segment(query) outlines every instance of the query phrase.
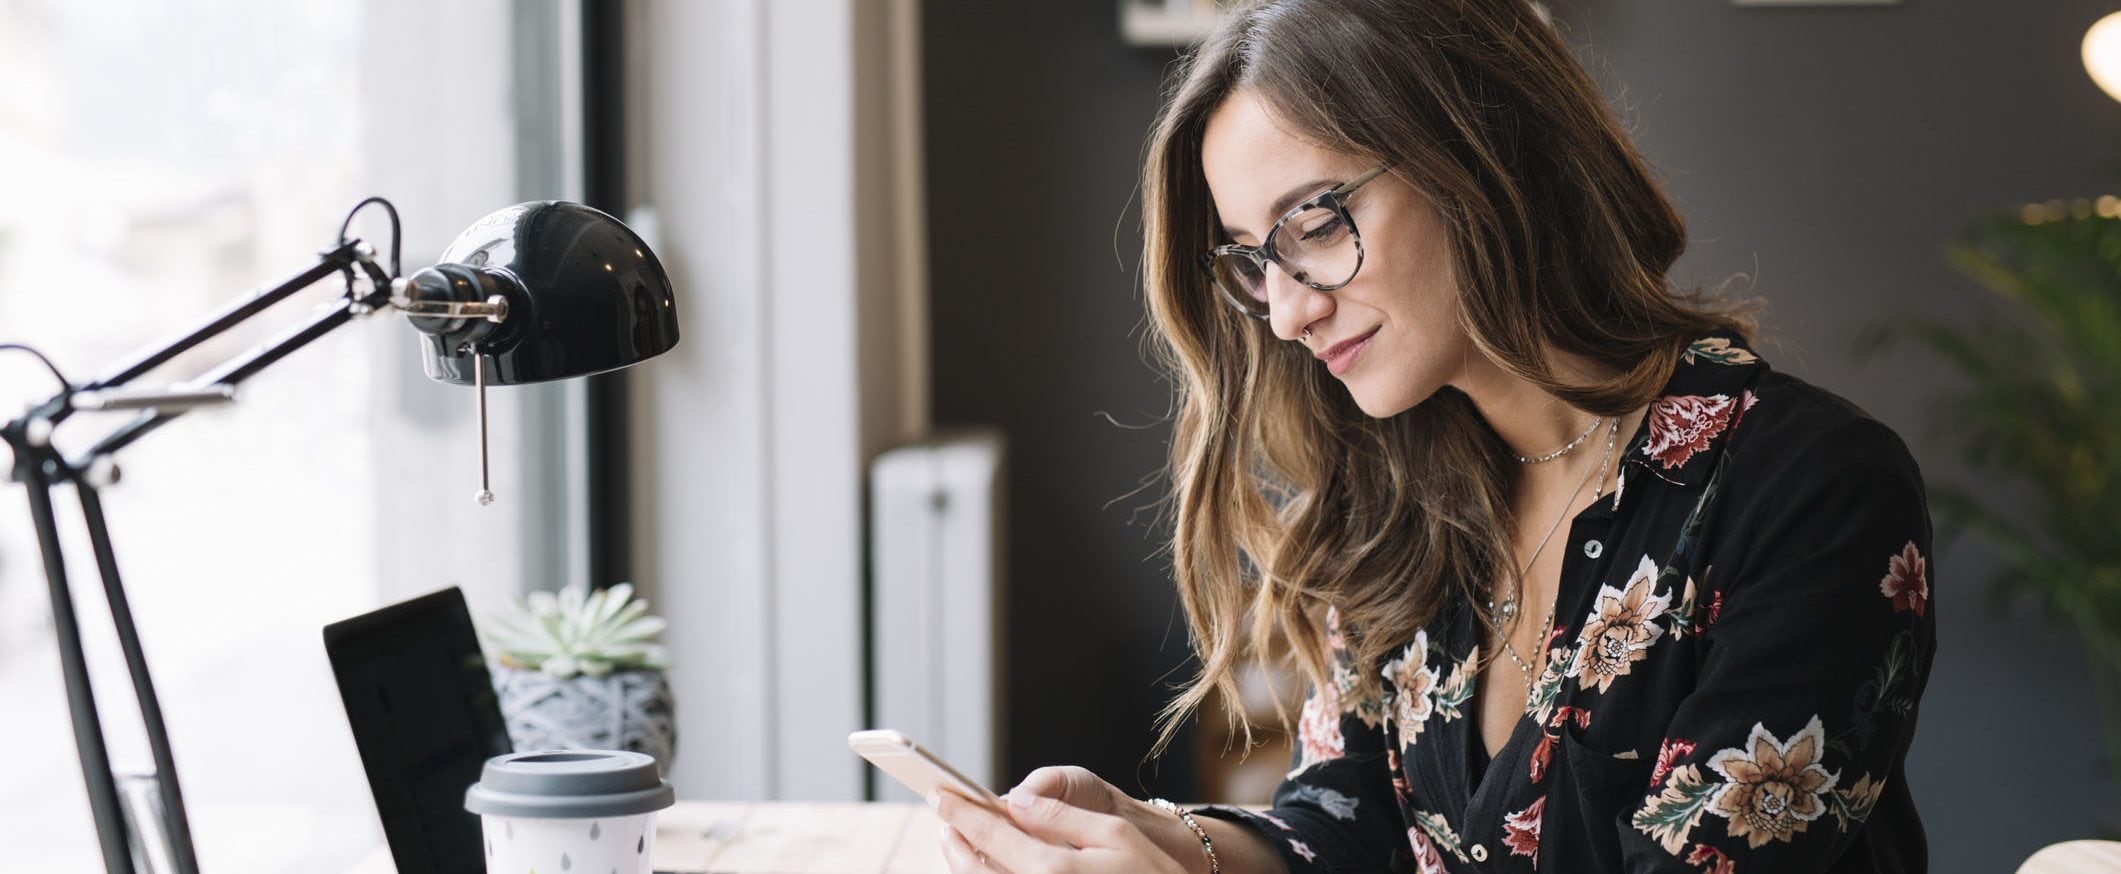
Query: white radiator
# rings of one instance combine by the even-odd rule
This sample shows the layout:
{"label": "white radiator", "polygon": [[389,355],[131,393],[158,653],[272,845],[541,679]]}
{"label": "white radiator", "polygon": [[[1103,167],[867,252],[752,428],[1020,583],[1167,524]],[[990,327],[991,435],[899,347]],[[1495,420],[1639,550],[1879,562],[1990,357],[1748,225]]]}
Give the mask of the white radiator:
{"label": "white radiator", "polygon": [[[1002,441],[997,432],[978,431],[953,434],[883,453],[871,465],[872,651],[875,727],[903,731],[982,784],[994,789],[1001,756],[1001,647],[1003,542]],[[878,799],[913,800],[913,794],[879,775]]]}

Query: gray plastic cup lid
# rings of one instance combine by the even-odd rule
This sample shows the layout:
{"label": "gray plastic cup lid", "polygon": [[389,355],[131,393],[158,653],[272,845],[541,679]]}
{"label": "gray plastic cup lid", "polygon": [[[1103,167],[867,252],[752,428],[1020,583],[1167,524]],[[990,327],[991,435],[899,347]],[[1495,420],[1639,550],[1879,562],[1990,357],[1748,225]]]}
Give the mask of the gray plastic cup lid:
{"label": "gray plastic cup lid", "polygon": [[631,751],[577,750],[549,750],[505,754],[486,761],[480,781],[467,789],[464,808],[474,814],[561,819],[621,816],[653,812],[671,806],[675,800],[673,787],[659,776],[653,756]]}

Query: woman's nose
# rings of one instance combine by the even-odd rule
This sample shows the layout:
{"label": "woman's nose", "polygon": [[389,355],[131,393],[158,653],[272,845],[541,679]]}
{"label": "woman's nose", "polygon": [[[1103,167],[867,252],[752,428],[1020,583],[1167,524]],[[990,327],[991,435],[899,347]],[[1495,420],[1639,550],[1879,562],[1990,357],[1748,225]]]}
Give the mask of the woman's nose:
{"label": "woman's nose", "polygon": [[1268,302],[1269,320],[1275,334],[1282,339],[1292,341],[1299,340],[1307,326],[1331,313],[1331,295],[1310,287],[1292,275],[1278,263],[1270,262],[1264,272],[1263,280]]}

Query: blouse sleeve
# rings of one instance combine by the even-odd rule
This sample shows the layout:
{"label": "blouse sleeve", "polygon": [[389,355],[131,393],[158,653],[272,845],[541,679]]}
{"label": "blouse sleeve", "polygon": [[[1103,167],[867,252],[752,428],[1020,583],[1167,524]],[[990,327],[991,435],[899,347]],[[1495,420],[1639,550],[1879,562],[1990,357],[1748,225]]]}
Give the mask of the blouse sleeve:
{"label": "blouse sleeve", "polygon": [[1850,419],[1822,433],[1778,468],[1735,471],[1748,463],[1734,446],[1732,486],[1768,496],[1742,502],[1754,508],[1723,531],[1698,583],[1704,604],[1697,616],[1704,646],[1695,688],[1680,704],[1659,752],[1649,795],[1615,822],[1629,871],[1827,870],[1856,840],[1882,797],[1904,797],[1905,787],[1889,786],[1908,751],[1935,644],[1934,616],[1929,609],[1930,524],[1920,475],[1898,436],[1872,419]]}
{"label": "blouse sleeve", "polygon": [[1314,686],[1303,706],[1292,770],[1276,789],[1270,806],[1265,812],[1215,804],[1193,812],[1233,822],[1255,831],[1281,855],[1288,873],[1413,871],[1405,825],[1398,809],[1392,778],[1398,766],[1388,738],[1380,701],[1357,700],[1351,659],[1341,644],[1334,615],[1328,611],[1328,641],[1333,647],[1333,681],[1325,687]]}

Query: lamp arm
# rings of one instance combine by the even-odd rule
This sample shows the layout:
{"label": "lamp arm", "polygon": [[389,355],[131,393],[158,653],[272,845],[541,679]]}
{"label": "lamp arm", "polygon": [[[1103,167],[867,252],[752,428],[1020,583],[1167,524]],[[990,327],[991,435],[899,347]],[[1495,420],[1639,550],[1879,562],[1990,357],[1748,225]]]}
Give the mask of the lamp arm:
{"label": "lamp arm", "polygon": [[[275,339],[223,364],[194,381],[198,387],[226,386],[231,388],[275,362],[354,319],[357,302],[351,298],[343,298],[329,309]],[[168,407],[144,412],[96,443],[69,464],[85,470],[98,458],[112,455],[140,438],[179,417],[187,410],[183,407]]]}
{"label": "lamp arm", "polygon": [[[69,589],[49,482],[39,461],[23,458],[25,448],[16,446],[18,476],[25,484],[34,527],[43,556],[73,733],[106,870],[112,874],[132,871],[125,821],[94,696],[79,627]],[[39,469],[28,475],[20,469],[26,466]]]}
{"label": "lamp arm", "polygon": [[[371,277],[373,288],[363,295],[351,288],[331,309],[238,358],[226,362],[192,381],[195,388],[233,387],[245,379],[363,313],[370,312],[389,300],[390,278],[375,264],[372,249],[356,241],[325,254],[318,265],[277,286],[234,304],[202,326],[166,347],[142,356],[137,364],[120,369],[113,378],[78,388],[75,392],[104,390],[139,375],[139,363],[159,364],[178,352],[225,331],[267,307],[348,266],[359,266]],[[69,466],[85,470],[99,457],[109,456],[180,415],[187,408],[180,406],[146,411],[101,440]]]}
{"label": "lamp arm", "polygon": [[[136,354],[132,359],[113,368],[107,375],[76,387],[75,391],[96,391],[121,386],[243,322],[332,274],[358,266],[380,286],[387,287],[390,279],[375,263],[375,254],[371,245],[359,240],[352,240],[321,253],[317,264],[277,285],[234,300],[212,315],[203,324],[160,345]],[[72,414],[71,405],[57,405],[45,416],[54,426]]]}
{"label": "lamp arm", "polygon": [[[105,866],[110,874],[133,872],[136,852],[146,858],[162,850],[178,874],[197,874],[198,866],[166,727],[121,581],[97,489],[97,479],[115,474],[109,456],[182,413],[182,406],[148,411],[94,445],[79,461],[66,459],[50,440],[54,427],[74,411],[74,395],[118,388],[335,272],[357,268],[371,281],[365,293],[352,285],[334,307],[268,344],[212,370],[198,381],[201,385],[230,387],[359,315],[388,304],[393,278],[375,263],[373,248],[352,240],[321,254],[317,265],[276,286],[233,302],[200,326],[115,368],[109,375],[79,387],[68,387],[0,428],[0,437],[14,450],[14,477],[26,486],[46,572],[74,734]],[[139,823],[128,828],[93,692],[61,546],[51,489],[63,481],[75,486],[154,762],[161,828],[152,830]],[[167,844],[150,849],[135,845],[151,834]]]}
{"label": "lamp arm", "polygon": [[[136,853],[152,858],[161,853],[171,869],[180,874],[197,874],[198,866],[187,813],[162,712],[119,571],[98,490],[90,477],[75,481],[76,492],[118,642],[147,735],[154,769],[152,779],[157,793],[159,828],[149,829],[142,823],[133,821],[131,832]],[[158,847],[145,846],[156,840],[163,844]],[[157,866],[151,861],[145,866],[151,870]]]}

